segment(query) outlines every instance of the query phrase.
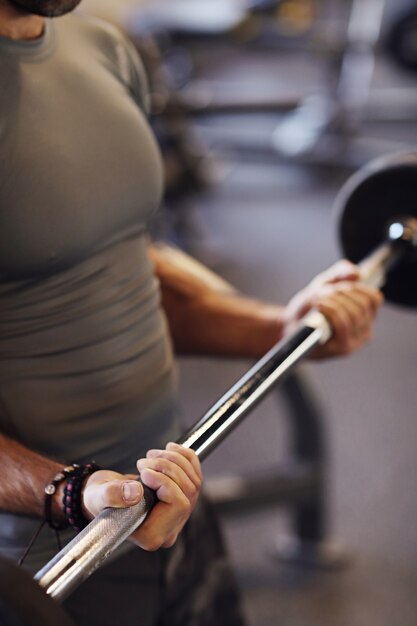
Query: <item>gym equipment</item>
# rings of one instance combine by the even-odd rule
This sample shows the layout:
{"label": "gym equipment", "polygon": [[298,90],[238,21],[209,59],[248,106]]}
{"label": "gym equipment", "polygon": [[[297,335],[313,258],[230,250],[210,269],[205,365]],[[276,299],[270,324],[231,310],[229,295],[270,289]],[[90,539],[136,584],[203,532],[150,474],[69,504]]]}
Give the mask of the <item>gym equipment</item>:
{"label": "gym equipment", "polygon": [[158,33],[170,33],[176,40],[189,41],[200,40],[205,38],[226,39],[238,43],[259,42],[269,38],[288,40],[305,35],[314,27],[317,0],[213,0],[209,3],[190,0],[176,0],[175,4],[159,0],[133,10],[129,12],[129,20],[137,20],[137,28]]}
{"label": "gym equipment", "polygon": [[414,0],[407,8],[402,10],[392,23],[386,38],[387,48],[398,65],[404,69],[415,72],[417,69],[417,4]]}
{"label": "gym equipment", "polygon": [[[403,123],[415,119],[417,93],[415,89],[375,89],[373,83],[377,52],[380,45],[387,0],[355,0],[314,3],[297,0],[262,2],[245,5],[246,17],[237,18],[232,26],[226,18],[222,27],[210,28],[198,5],[192,23],[184,17],[183,3],[188,6],[189,2],[184,0],[171,8],[176,20],[167,17],[165,9],[152,7],[148,9],[153,18],[147,20],[145,11],[132,12],[125,26],[132,38],[140,39],[147,24],[151,24],[157,39],[160,32],[164,33],[160,40],[166,49],[164,61],[175,76],[177,66],[187,67],[188,82],[190,78],[191,57],[198,56],[198,49],[209,49],[209,45],[256,46],[264,50],[277,50],[284,45],[288,49],[302,49],[321,54],[327,74],[326,87],[304,98],[273,96],[268,88],[269,97],[259,95],[259,87],[254,88],[255,97],[242,94],[224,93],[225,85],[218,90],[213,82],[191,81],[178,95],[178,82],[174,108],[168,105],[165,115],[173,119],[181,107],[183,116],[198,116],[271,112],[284,117],[278,123],[269,141],[259,141],[256,137],[234,136],[227,127],[209,128],[215,145],[225,146],[236,143],[246,153],[293,160],[308,164],[331,164],[357,168],[376,156],[389,152],[410,149],[406,141],[397,141],[384,136],[384,128],[379,136],[363,134],[363,123]],[[310,11],[312,18],[307,37],[297,36],[295,27],[293,36],[283,37],[277,26],[278,13],[297,15],[301,7],[306,4],[319,6]],[[401,53],[399,46],[413,53],[413,16],[409,15],[393,32],[392,45]],[[237,5],[231,2],[215,15],[227,14]],[[330,17],[339,13],[338,20]],[[184,76],[180,81],[184,87]]]}
{"label": "gym equipment", "polygon": [[[416,293],[411,293],[417,277],[417,206],[414,199],[417,194],[417,152],[380,159],[371,164],[347,183],[339,196],[337,203],[341,219],[340,235],[345,253],[355,261],[360,253],[367,255],[360,265],[363,280],[376,286],[383,286],[388,300],[414,307],[417,303]],[[327,341],[331,335],[331,329],[325,317],[317,311],[311,311],[300,323],[298,328],[287,338],[279,342],[178,441],[184,446],[193,449],[200,458],[204,459],[277,382],[316,346]],[[62,599],[91,574],[117,546],[129,536],[144,520],[155,501],[155,495],[145,487],[145,495],[140,503],[128,509],[107,509],[101,514],[34,577],[51,597]],[[377,241],[380,234],[383,243]]]}
{"label": "gym equipment", "polygon": [[[360,261],[370,249],[376,248],[379,242],[384,241],[384,233],[388,230],[388,242],[378,248],[375,253],[376,264],[383,266],[389,271],[383,290],[388,301],[404,306],[417,307],[417,257],[412,253],[397,264],[397,256],[402,254],[403,247],[413,250],[417,244],[417,207],[413,206],[417,180],[417,153],[404,154],[383,157],[371,163],[352,177],[343,188],[337,201],[339,216],[339,240],[345,255],[354,262]],[[382,274],[379,280],[383,281]]]}
{"label": "gym equipment", "polygon": [[376,54],[380,39],[386,4],[386,0],[352,0],[345,37],[344,49],[336,60],[337,75],[330,91],[308,97],[276,127],[272,139],[273,145],[279,154],[295,159],[308,157],[323,162],[331,162],[336,159],[343,164],[355,166],[365,162],[371,158],[388,151],[407,149],[398,142],[374,137],[364,137],[361,131],[363,123],[367,121],[389,122],[408,121],[414,118],[416,96],[415,91],[372,90],[372,85],[376,62]]}

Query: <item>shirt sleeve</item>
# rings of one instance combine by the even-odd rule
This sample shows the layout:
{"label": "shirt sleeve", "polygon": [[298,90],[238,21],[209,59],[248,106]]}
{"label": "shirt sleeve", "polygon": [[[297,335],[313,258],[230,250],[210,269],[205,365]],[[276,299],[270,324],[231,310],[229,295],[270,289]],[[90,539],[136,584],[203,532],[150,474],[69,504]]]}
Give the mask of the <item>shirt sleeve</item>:
{"label": "shirt sleeve", "polygon": [[112,71],[128,90],[134,100],[147,116],[150,110],[150,97],[149,86],[146,71],[138,52],[132,42],[115,26],[96,17],[88,16],[83,15],[83,22],[88,24],[92,27],[90,31],[103,55],[109,64],[107,67]]}
{"label": "shirt sleeve", "polygon": [[143,110],[146,115],[149,115],[150,109],[150,95],[148,78],[142,61],[134,45],[127,39],[123,37],[117,48],[117,54],[120,73],[138,106]]}

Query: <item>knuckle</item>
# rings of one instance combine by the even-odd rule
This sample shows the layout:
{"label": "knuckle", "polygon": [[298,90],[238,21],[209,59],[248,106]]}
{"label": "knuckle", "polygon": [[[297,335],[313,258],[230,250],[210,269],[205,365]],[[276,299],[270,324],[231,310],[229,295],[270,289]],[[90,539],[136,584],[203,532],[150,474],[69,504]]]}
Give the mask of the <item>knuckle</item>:
{"label": "knuckle", "polygon": [[191,449],[180,446],[177,451],[177,453],[183,457],[189,462],[191,462],[191,460],[193,457],[194,453]]}
{"label": "knuckle", "polygon": [[198,458],[195,452],[195,451],[190,448],[187,448],[183,447],[181,452],[190,463],[192,463],[197,460],[198,462]]}
{"label": "knuckle", "polygon": [[164,543],[164,538],[158,534],[154,534],[152,535],[146,539],[145,545],[145,549],[150,552],[154,552],[161,548],[161,547]]}
{"label": "knuckle", "polygon": [[187,489],[187,493],[186,495],[188,500],[190,501],[194,501],[197,497],[199,493],[199,489],[194,485],[192,485]]}
{"label": "knuckle", "polygon": [[159,457],[155,459],[154,458],[151,464],[153,470],[163,473],[167,473],[166,472],[169,466],[169,462],[166,459]]}
{"label": "knuckle", "polygon": [[142,470],[148,468],[160,473],[164,474],[168,474],[172,462],[165,458],[157,456],[159,457],[155,457],[147,459],[145,463],[144,462],[142,466]]}
{"label": "knuckle", "polygon": [[149,449],[146,454],[146,458],[152,458],[161,456],[161,455],[164,451],[160,449]]}
{"label": "knuckle", "polygon": [[170,548],[174,546],[176,542],[178,537],[178,533],[174,533],[176,534],[171,534],[162,545],[163,548]]}
{"label": "knuckle", "polygon": [[176,505],[179,512],[179,513],[188,514],[191,510],[191,503],[188,497],[182,492],[177,496],[177,498]]}

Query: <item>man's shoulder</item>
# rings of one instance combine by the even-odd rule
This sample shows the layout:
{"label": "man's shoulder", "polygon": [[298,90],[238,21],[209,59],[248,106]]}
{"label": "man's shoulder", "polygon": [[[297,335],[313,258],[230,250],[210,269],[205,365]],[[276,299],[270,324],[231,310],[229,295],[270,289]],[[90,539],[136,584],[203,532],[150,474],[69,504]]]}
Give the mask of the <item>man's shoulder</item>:
{"label": "man's shoulder", "polygon": [[56,23],[59,29],[62,29],[63,33],[69,32],[77,38],[75,39],[83,38],[92,45],[106,48],[108,47],[113,48],[118,45],[126,43],[126,39],[122,32],[114,25],[99,18],[79,12],[75,12],[57,20]]}
{"label": "man's shoulder", "polygon": [[95,53],[100,52],[100,58],[105,61],[106,68],[114,74],[129,90],[139,106],[147,112],[148,106],[148,85],[145,70],[135,48],[122,31],[110,23],[95,17],[78,12],[59,19],[59,29],[71,48],[75,45],[83,49],[85,58],[98,57]]}

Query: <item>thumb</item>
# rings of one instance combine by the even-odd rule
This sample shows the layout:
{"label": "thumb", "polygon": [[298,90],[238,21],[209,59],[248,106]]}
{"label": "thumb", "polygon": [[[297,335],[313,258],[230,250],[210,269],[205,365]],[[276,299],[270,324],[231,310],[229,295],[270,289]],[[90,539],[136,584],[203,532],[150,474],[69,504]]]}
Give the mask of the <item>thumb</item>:
{"label": "thumb", "polygon": [[99,483],[94,483],[89,486],[87,485],[83,495],[83,503],[85,508],[94,516],[98,515],[103,509],[108,507],[119,508],[126,508],[132,506],[140,501],[143,496],[143,488],[141,483],[137,481],[117,479]]}

